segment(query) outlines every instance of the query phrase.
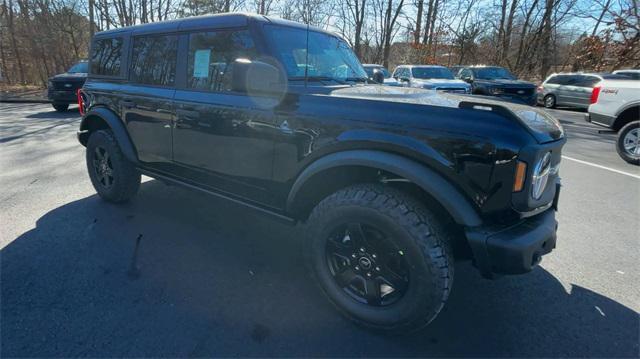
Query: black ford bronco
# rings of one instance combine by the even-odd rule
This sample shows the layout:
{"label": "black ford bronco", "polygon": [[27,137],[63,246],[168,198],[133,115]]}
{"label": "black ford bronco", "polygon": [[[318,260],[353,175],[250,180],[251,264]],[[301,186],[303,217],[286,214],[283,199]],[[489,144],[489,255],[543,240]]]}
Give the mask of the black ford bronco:
{"label": "black ford bronco", "polygon": [[92,42],[89,77],[82,90],[81,105],[83,117],[77,137],[85,147],[89,176],[99,195],[110,203],[130,200],[139,188],[142,174],[238,202],[291,224],[304,225],[307,262],[323,293],[348,318],[366,327],[396,332],[417,329],[432,321],[446,302],[453,282],[454,259],[471,259],[484,276],[526,273],[555,247],[557,223],[555,219],[560,185],[558,169],[565,137],[558,121],[531,107],[419,89],[369,85],[366,73],[347,43],[333,34],[288,21],[242,14],[221,14],[117,29],[96,34]]}

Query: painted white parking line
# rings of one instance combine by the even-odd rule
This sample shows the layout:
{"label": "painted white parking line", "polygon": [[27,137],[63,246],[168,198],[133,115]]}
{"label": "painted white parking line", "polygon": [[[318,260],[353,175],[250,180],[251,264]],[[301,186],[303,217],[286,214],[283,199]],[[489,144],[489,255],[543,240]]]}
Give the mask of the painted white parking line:
{"label": "painted white parking line", "polygon": [[606,170],[624,175],[632,177],[638,179],[640,179],[640,175],[638,175],[622,171],[608,167],[589,162],[562,155],[562,158],[565,159],[587,165]]}

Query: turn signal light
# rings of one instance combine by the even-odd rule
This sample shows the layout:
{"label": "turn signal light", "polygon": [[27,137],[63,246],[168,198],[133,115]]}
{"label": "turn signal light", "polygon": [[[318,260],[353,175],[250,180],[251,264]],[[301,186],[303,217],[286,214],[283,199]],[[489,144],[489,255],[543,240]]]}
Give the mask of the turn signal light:
{"label": "turn signal light", "polygon": [[515,178],[513,188],[513,192],[519,192],[523,190],[525,181],[526,172],[526,168],[527,166],[525,162],[518,161],[516,165]]}

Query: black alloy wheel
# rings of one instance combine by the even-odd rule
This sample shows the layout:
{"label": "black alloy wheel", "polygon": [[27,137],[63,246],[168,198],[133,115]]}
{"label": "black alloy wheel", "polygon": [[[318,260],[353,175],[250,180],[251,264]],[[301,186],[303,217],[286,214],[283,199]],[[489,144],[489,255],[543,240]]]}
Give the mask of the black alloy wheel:
{"label": "black alloy wheel", "polygon": [[380,229],[368,224],[354,222],[338,227],[327,240],[326,256],[329,267],[335,281],[346,293],[359,302],[375,306],[384,306],[393,304],[403,296],[409,284],[409,274],[408,267],[403,251],[387,239],[387,235]]}
{"label": "black alloy wheel", "polygon": [[114,181],[114,171],[109,154],[106,149],[100,146],[96,146],[93,152],[93,168],[99,183],[106,189],[110,189],[113,185]]}

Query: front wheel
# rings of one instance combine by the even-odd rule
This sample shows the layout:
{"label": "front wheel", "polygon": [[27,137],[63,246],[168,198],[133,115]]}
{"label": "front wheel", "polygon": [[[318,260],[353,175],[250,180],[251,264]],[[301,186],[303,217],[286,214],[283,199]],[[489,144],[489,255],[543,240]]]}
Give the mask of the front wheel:
{"label": "front wheel", "polygon": [[619,132],[618,135],[616,147],[619,156],[627,162],[636,165],[640,165],[640,121],[633,121],[624,126]]}
{"label": "front wheel", "polygon": [[116,203],[125,202],[132,198],[138,190],[141,180],[141,176],[132,163],[126,159],[112,133],[110,130],[100,130],[91,134],[88,140],[86,148],[86,161],[89,174],[91,181],[99,196],[107,201]]}
{"label": "front wheel", "polygon": [[335,193],[323,200],[313,211],[308,221],[308,237],[306,243],[307,262],[322,291],[333,304],[349,319],[368,328],[393,332],[409,332],[420,328],[431,322],[441,310],[449,294],[453,278],[453,261],[449,244],[439,222],[428,209],[412,198],[397,190],[380,185],[367,184],[349,187]]}

